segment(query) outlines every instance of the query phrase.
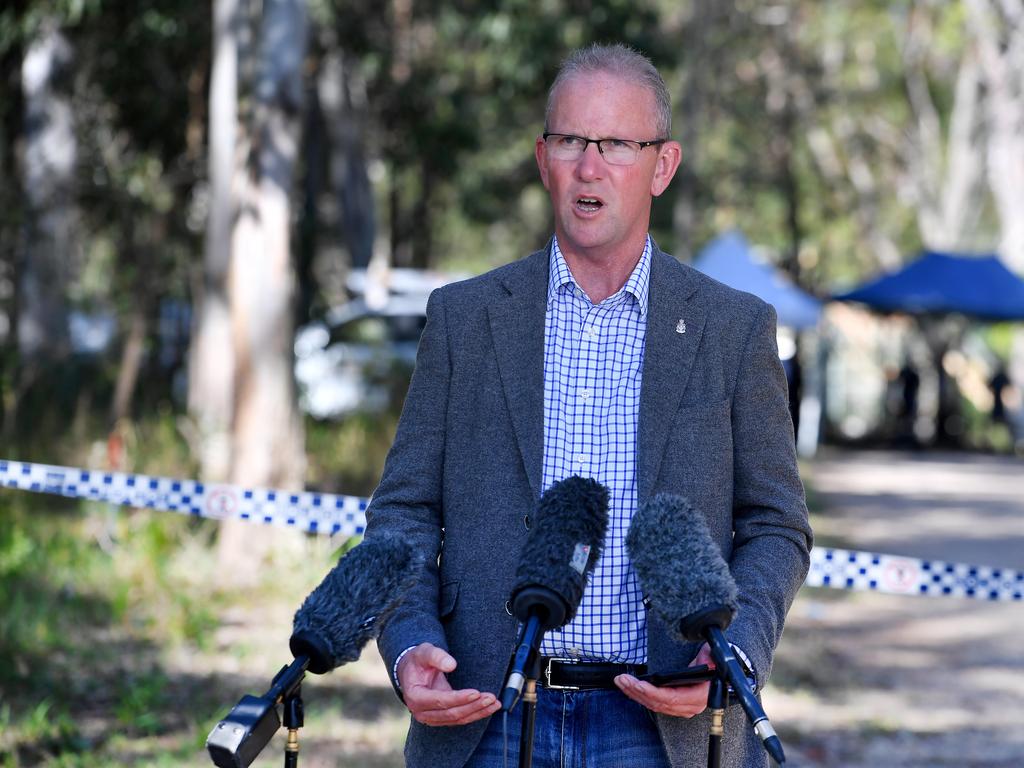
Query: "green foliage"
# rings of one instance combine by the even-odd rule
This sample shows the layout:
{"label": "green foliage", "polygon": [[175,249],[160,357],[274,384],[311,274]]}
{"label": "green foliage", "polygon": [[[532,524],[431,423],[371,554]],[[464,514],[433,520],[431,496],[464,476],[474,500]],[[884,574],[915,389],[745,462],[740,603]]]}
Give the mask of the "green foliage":
{"label": "green foliage", "polygon": [[[393,264],[478,271],[515,259],[543,244],[551,230],[550,210],[533,161],[533,142],[541,129],[547,86],[569,49],[595,41],[623,41],[649,54],[666,77],[675,102],[675,135],[684,142],[682,172],[654,206],[652,231],[661,245],[685,259],[725,228],[740,227],[804,285],[823,295],[877,270],[876,234],[910,255],[920,246],[909,139],[915,129],[907,98],[905,44],[911,16],[932,35],[920,62],[944,127],[949,121],[956,71],[967,45],[963,4],[821,4],[643,0],[445,3],[435,0],[384,7],[366,0],[318,0],[309,7],[315,24],[310,73],[330,54],[343,61],[346,131],[361,138],[373,187],[378,247],[390,248]],[[194,301],[206,208],[205,176],[211,7],[187,2],[53,0],[10,4],[0,11],[0,55],[6,67],[0,86],[0,168],[15,175],[14,153],[22,123],[18,69],[22,49],[45,17],[60,23],[74,49],[75,75],[69,86],[78,128],[83,253],[68,295],[73,307],[114,310],[124,333],[130,313],[141,311],[150,326],[136,413],[149,413],[175,396],[171,386],[184,361],[160,362],[154,336],[158,308],[163,300]],[[105,359],[58,370],[25,404],[20,433],[51,435],[83,411],[107,413],[119,364],[117,344]],[[343,169],[321,167],[329,152],[312,147],[299,185],[309,193],[298,260],[309,263],[318,247],[321,273],[339,274],[336,230],[324,230],[339,195]],[[14,253],[23,214],[16,187],[0,190],[0,252]],[[978,241],[993,240],[999,221],[989,205],[978,224]],[[319,299],[306,298],[301,313],[337,302],[338,289],[324,285]],[[256,62],[242,61],[243,87]]]}
{"label": "green foliage", "polygon": [[155,671],[121,679],[114,711],[116,718],[122,725],[135,731],[149,734],[158,731],[161,725],[160,714],[168,705],[167,682],[166,675],[159,671]]}
{"label": "green foliage", "polygon": [[[214,543],[217,524],[163,511],[136,510],[93,502],[80,502],[4,489],[0,496],[0,682],[0,766],[52,765],[56,766],[177,765],[202,763],[202,744],[211,726],[248,688],[261,693],[279,664],[284,641],[276,641],[273,658],[267,658],[265,629],[287,625],[290,613],[330,567],[356,540],[293,540],[266,562],[266,579],[250,590],[226,591],[220,585]],[[124,436],[130,464],[138,471],[188,477],[193,471],[172,411],[133,426]],[[379,421],[366,417],[360,446],[384,444],[391,437],[371,435]],[[88,464],[85,445],[66,446],[67,463]],[[230,662],[252,668],[253,678],[221,677]],[[259,614],[256,629],[234,627],[239,612]],[[226,626],[231,633],[226,645],[221,633]]]}
{"label": "green foliage", "polygon": [[308,462],[306,477],[308,487],[354,495],[369,496],[377,485],[387,452],[390,448],[397,426],[397,412],[392,411],[382,414],[355,413],[338,423],[320,422],[310,419],[306,420],[306,439]]}
{"label": "green foliage", "polygon": [[[18,766],[24,760],[26,764],[36,764],[41,757],[48,754],[78,754],[88,748],[88,742],[82,735],[72,716],[66,709],[57,707],[51,699],[45,697],[20,718],[12,717],[9,704],[4,704],[0,711],[0,728],[3,732],[0,736],[0,765]],[[12,733],[17,735],[17,741],[11,738]]]}

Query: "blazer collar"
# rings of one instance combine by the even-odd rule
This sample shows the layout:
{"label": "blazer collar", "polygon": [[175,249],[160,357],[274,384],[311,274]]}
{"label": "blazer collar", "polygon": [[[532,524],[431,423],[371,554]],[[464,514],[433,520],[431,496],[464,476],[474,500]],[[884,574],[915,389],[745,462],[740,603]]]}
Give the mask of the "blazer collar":
{"label": "blazer collar", "polygon": [[500,278],[505,294],[487,307],[499,373],[515,435],[526,473],[535,497],[539,498],[541,490],[543,449],[544,337],[550,242],[547,247],[508,267]]}

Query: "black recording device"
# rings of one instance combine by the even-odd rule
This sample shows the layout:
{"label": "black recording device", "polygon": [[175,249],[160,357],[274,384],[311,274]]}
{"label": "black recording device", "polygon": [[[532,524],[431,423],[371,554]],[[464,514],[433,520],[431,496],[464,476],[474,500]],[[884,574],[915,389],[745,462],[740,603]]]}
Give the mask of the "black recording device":
{"label": "black recording device", "polygon": [[595,480],[572,476],[554,484],[541,496],[532,525],[522,551],[511,596],[512,613],[524,624],[500,697],[503,711],[511,710],[522,693],[528,670],[536,658],[543,633],[562,626],[572,620],[580,603],[588,578],[600,556],[608,523],[608,490]]}
{"label": "black recording device", "polygon": [[678,640],[686,642],[707,641],[719,675],[728,682],[769,754],[781,766],[785,758],[780,740],[749,685],[737,659],[723,632],[729,626],[738,608],[738,589],[702,514],[694,509],[681,497],[664,494],[655,497],[640,508],[633,517],[626,541],[631,561],[652,608]]}
{"label": "black recording device", "polygon": [[661,674],[655,673],[649,673],[638,676],[639,680],[649,683],[657,687],[671,687],[695,684],[708,681],[714,678],[717,673],[706,664],[692,666],[680,671]]}
{"label": "black recording device", "polygon": [[407,542],[400,538],[384,536],[365,540],[346,554],[296,611],[289,645],[295,660],[276,675],[269,689],[261,696],[245,695],[225,718],[214,727],[207,740],[207,748],[214,764],[223,768],[245,768],[256,758],[282,724],[277,705],[283,705],[285,726],[292,731],[302,726],[303,713],[299,691],[306,672],[322,674],[359,657],[362,647],[378,633],[382,619],[394,609],[414,578],[420,562]]}

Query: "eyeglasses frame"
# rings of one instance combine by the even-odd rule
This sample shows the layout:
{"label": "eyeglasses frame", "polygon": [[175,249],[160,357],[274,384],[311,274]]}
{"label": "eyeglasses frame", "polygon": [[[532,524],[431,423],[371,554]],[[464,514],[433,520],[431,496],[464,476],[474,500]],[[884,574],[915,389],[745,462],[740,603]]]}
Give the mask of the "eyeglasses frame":
{"label": "eyeglasses frame", "polygon": [[580,155],[582,157],[591,143],[596,145],[599,153],[603,158],[605,154],[601,147],[601,143],[607,141],[615,141],[630,142],[639,146],[639,148],[632,164],[636,162],[640,153],[644,148],[661,145],[669,141],[669,139],[658,139],[646,141],[641,141],[616,137],[607,137],[598,139],[594,139],[576,135],[557,132],[544,132],[541,137],[546,143],[549,136],[557,136],[574,138],[583,141],[584,145]]}

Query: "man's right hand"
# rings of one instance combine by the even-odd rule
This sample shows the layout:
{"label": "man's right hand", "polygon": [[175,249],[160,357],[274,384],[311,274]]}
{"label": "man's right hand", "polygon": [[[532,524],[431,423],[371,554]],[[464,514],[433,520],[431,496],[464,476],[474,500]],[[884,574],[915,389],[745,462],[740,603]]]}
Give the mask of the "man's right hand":
{"label": "man's right hand", "polygon": [[422,724],[434,726],[463,725],[487,717],[500,709],[500,703],[493,694],[470,689],[453,690],[445,675],[456,669],[457,661],[444,650],[429,643],[423,643],[410,650],[400,661],[397,671],[398,681],[406,704],[415,719]]}

